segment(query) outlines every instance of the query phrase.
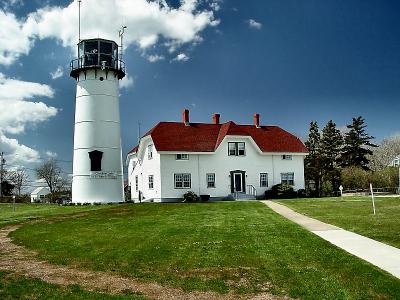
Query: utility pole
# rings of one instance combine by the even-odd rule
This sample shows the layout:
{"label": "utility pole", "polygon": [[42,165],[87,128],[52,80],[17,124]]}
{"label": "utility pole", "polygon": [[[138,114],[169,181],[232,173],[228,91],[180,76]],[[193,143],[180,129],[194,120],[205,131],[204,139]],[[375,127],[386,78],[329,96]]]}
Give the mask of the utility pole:
{"label": "utility pole", "polygon": [[1,151],[0,158],[0,199],[4,198],[3,197],[3,191],[2,193],[3,184],[3,177],[4,165],[6,161],[5,160],[3,157],[4,157],[4,153],[2,152]]}

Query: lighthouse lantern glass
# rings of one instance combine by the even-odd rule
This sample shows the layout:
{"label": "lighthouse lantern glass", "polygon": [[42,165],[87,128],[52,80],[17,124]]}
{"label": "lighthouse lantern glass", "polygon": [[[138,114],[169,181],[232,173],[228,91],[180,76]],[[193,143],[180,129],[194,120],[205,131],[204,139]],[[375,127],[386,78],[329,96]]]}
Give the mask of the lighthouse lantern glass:
{"label": "lighthouse lantern glass", "polygon": [[78,49],[79,53],[78,54],[80,65],[85,67],[92,66],[102,66],[114,68],[118,69],[118,46],[114,42],[103,40],[84,40],[79,43]]}

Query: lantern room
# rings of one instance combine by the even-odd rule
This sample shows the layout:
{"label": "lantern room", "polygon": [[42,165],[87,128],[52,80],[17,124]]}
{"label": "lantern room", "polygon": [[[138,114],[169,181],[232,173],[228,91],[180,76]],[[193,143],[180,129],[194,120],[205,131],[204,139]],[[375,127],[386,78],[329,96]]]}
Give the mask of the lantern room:
{"label": "lantern room", "polygon": [[79,42],[78,45],[78,58],[71,61],[71,71],[70,75],[76,79],[78,78],[80,72],[90,69],[97,69],[115,71],[119,79],[122,79],[125,75],[125,63],[119,59],[119,55],[118,46],[114,41],[102,39],[87,39]]}

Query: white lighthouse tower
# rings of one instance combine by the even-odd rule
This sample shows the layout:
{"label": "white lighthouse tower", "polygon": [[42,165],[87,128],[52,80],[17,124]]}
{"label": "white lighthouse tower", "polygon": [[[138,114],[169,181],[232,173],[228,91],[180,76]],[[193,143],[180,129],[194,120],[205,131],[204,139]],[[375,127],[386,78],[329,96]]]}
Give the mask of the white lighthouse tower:
{"label": "white lighthouse tower", "polygon": [[79,41],[78,48],[78,58],[71,62],[71,76],[77,81],[74,138],[72,197],[72,203],[99,203],[120,202],[124,200],[121,144],[120,131],[119,96],[119,80],[125,76],[125,65],[119,58],[118,46],[114,41],[101,39],[88,39]]}

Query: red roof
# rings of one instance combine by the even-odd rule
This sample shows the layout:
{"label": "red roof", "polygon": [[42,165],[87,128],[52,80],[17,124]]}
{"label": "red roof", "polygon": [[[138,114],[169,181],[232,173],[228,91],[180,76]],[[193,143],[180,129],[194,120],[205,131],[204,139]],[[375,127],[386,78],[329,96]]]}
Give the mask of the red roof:
{"label": "red roof", "polygon": [[[190,123],[190,126],[186,126],[183,122],[160,122],[143,136],[151,136],[157,151],[171,151],[194,152],[214,152],[227,135],[242,136],[251,136],[262,152],[292,152],[307,153],[308,151],[300,139],[277,126],[262,126],[258,128],[253,125],[238,125],[232,121],[222,124]],[[129,153],[137,152],[139,146],[135,146]]]}

